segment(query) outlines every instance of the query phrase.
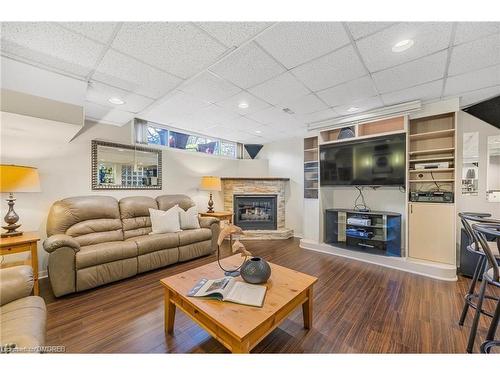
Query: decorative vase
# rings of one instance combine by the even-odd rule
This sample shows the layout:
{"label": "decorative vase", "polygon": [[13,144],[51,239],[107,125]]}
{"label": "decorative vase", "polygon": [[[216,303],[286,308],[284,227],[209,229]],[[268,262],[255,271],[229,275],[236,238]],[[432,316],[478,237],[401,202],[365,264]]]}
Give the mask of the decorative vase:
{"label": "decorative vase", "polygon": [[257,257],[252,257],[246,261],[241,268],[240,272],[242,277],[246,282],[254,284],[258,284],[265,283],[269,278],[271,274],[271,269],[269,265],[266,261],[261,258]]}

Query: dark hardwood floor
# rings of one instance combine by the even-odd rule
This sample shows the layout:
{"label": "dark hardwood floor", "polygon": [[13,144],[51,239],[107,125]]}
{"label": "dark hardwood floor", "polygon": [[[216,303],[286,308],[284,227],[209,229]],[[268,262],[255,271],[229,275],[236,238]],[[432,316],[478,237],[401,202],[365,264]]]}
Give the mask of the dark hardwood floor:
{"label": "dark hardwood floor", "polygon": [[[277,264],[316,276],[320,279],[315,286],[313,329],[309,331],[303,329],[301,308],[297,310],[254,349],[253,353],[464,353],[473,312],[470,311],[464,327],[457,324],[469,280],[461,277],[458,282],[445,282],[348,259],[300,249],[296,239],[269,241],[247,241],[246,245],[251,252]],[[67,352],[100,353],[227,353],[226,349],[179,310],[176,315],[174,335],[165,335],[163,328],[163,290],[159,282],[161,278],[216,260],[214,255],[143,274],[92,290],[56,299],[52,295],[47,278],[41,281],[41,293],[47,303],[48,312],[47,331],[47,345],[65,345]],[[482,317],[475,352],[485,335],[488,321]]]}

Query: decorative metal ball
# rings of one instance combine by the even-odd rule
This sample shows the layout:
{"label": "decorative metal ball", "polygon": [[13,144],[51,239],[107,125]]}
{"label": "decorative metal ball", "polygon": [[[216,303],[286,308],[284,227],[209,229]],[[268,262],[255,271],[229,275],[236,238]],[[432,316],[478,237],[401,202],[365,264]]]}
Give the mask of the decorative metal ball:
{"label": "decorative metal ball", "polygon": [[254,284],[258,284],[265,283],[269,278],[271,274],[271,269],[268,263],[264,259],[257,257],[252,257],[246,261],[243,265],[240,270],[241,276],[246,282]]}

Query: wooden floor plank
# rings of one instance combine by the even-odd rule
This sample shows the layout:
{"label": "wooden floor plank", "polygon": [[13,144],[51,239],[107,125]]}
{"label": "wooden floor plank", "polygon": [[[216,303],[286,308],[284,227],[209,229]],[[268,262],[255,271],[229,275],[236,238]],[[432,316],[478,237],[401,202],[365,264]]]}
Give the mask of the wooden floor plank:
{"label": "wooden floor plank", "polygon": [[[458,282],[441,281],[357,261],[300,249],[296,239],[266,241],[246,241],[246,247],[254,254],[274,263],[319,277],[314,289],[313,329],[309,331],[303,329],[302,312],[299,308],[251,352],[260,353],[464,353],[472,317],[472,309],[463,328],[457,324],[469,279],[460,277]],[[65,345],[68,352],[79,353],[228,353],[226,349],[178,309],[173,335],[165,335],[163,327],[163,289],[159,283],[159,279],[214,261],[216,256],[212,255],[143,274],[92,290],[56,299],[52,294],[47,279],[41,279],[41,294],[47,302],[47,345]],[[489,324],[488,318],[481,318],[476,352]],[[229,250],[225,247],[223,255],[229,255]]]}

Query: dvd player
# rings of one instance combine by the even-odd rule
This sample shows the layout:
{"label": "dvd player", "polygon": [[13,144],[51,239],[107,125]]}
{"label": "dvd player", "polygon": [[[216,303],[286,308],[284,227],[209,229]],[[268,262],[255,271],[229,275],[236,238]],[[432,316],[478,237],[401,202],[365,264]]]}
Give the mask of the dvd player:
{"label": "dvd player", "polygon": [[425,163],[416,163],[414,167],[414,168],[418,170],[421,169],[445,169],[450,167],[450,163],[448,162],[429,162]]}
{"label": "dvd player", "polygon": [[428,191],[426,192],[410,192],[410,201],[415,202],[430,202],[453,203],[454,199],[454,195],[453,192]]}

